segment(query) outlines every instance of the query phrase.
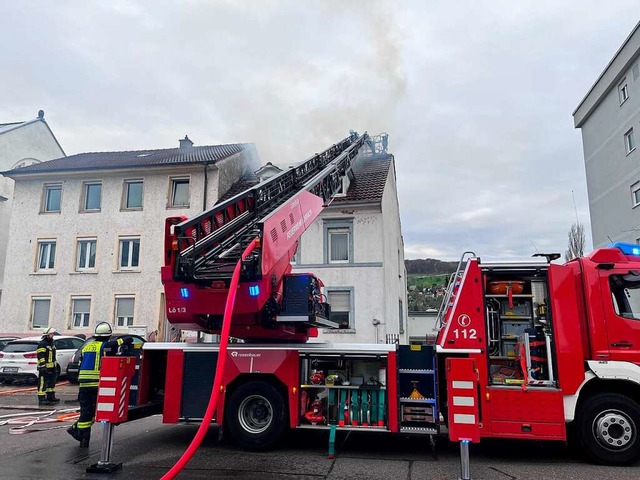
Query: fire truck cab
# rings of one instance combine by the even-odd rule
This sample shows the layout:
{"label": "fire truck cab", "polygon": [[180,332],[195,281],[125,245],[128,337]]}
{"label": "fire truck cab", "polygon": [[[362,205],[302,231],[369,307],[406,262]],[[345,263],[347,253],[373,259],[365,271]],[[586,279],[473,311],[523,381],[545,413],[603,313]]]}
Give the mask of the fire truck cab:
{"label": "fire truck cab", "polygon": [[522,262],[485,262],[473,255],[461,262],[443,307],[443,321],[437,342],[438,365],[448,356],[462,356],[474,359],[477,370],[480,433],[481,437],[559,440],[575,439],[589,457],[602,463],[625,464],[640,458],[640,249],[637,245],[614,244],[562,265],[551,263],[557,257],[543,256]]}

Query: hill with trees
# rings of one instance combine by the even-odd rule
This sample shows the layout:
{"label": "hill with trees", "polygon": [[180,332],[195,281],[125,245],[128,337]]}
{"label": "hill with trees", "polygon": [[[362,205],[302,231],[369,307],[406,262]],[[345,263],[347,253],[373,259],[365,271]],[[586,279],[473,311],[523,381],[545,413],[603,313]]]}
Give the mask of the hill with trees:
{"label": "hill with trees", "polygon": [[457,269],[457,262],[448,262],[430,258],[426,259],[405,260],[405,264],[407,271],[408,301],[408,311],[425,311],[431,309],[438,309],[442,300],[444,292],[450,276]]}

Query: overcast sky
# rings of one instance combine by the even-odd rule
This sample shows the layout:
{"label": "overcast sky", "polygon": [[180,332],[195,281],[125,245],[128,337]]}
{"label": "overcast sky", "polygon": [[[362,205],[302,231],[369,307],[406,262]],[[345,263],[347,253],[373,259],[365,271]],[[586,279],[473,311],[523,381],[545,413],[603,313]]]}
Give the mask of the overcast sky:
{"label": "overcast sky", "polygon": [[293,164],[346,136],[349,130],[389,133],[389,148],[395,157],[406,258],[458,259],[464,249],[488,258],[528,256],[535,252],[565,252],[569,227],[577,219],[586,225],[588,249],[592,248],[580,132],[574,129],[571,114],[637,22],[637,1],[455,1],[227,1],[57,2],[2,2],[0,9],[0,50],[2,54],[0,123],[33,119],[40,108],[67,154],[93,151],[171,148],[186,134],[198,145],[255,141],[263,163]]}

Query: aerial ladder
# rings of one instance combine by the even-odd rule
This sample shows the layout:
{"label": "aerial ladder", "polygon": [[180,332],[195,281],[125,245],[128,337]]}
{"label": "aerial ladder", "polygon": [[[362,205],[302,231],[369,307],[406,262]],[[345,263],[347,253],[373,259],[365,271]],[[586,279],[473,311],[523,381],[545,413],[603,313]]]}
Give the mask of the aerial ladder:
{"label": "aerial ladder", "polygon": [[299,238],[321,212],[343,188],[343,180],[350,172],[359,153],[365,144],[375,153],[375,145],[368,135],[351,132],[349,136],[305,161],[254,186],[194,217],[174,216],[167,218],[165,224],[165,256],[161,274],[164,286],[167,316],[170,323],[182,329],[219,333],[232,274],[246,247],[257,238],[259,244],[242,263],[230,335],[248,341],[307,341],[309,337],[317,335],[317,327],[339,327],[330,318],[330,308],[323,293],[321,280],[311,274],[292,274],[290,261],[297,249]]}

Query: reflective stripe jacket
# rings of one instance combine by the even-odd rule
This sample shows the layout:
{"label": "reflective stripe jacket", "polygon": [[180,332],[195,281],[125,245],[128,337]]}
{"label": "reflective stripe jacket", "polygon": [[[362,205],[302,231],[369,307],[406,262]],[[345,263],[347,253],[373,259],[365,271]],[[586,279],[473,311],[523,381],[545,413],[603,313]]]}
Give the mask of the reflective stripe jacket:
{"label": "reflective stripe jacket", "polygon": [[120,338],[116,340],[104,341],[96,339],[90,342],[82,348],[81,355],[81,361],[78,379],[81,387],[97,387],[99,381],[101,361],[102,357],[106,355],[115,355],[119,346],[123,344],[123,340]]}
{"label": "reflective stripe jacket", "polygon": [[40,368],[54,369],[56,366],[56,348],[52,340],[47,339],[49,338],[44,338],[38,345],[36,350],[37,354],[37,367]]}

